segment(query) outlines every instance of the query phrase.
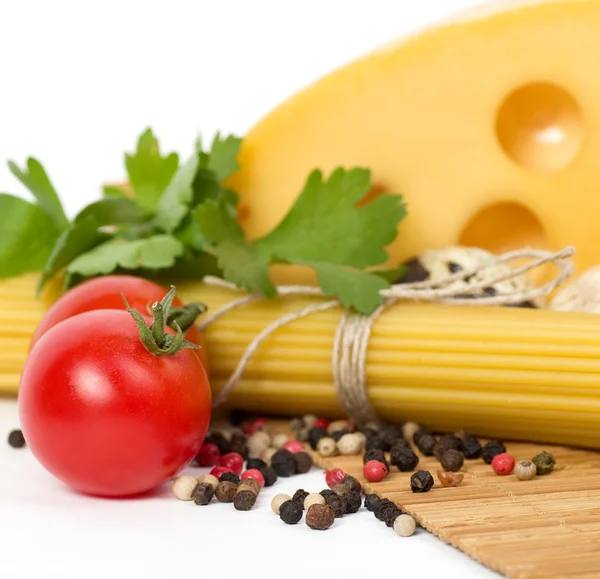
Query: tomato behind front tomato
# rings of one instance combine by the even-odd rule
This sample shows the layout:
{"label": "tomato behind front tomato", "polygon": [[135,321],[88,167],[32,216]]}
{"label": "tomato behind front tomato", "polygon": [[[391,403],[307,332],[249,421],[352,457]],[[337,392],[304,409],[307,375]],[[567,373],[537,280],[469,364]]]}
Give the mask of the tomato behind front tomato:
{"label": "tomato behind front tomato", "polygon": [[200,448],[210,421],[211,396],[207,375],[194,350],[185,349],[175,355],[154,356],[143,345],[135,322],[127,311],[103,310],[78,314],[57,324],[40,337],[31,351],[22,375],[19,392],[19,409],[22,429],[30,449],[44,467],[68,485],[84,493],[107,496],[125,496],[148,491],[174,475],[192,460]]}
{"label": "tomato behind front tomato", "polygon": [[[152,304],[161,300],[168,290],[158,284],[139,277],[124,275],[110,275],[89,280],[68,291],[62,296],[49,308],[36,329],[31,342],[30,349],[35,345],[42,335],[61,321],[84,312],[103,309],[114,310],[126,310],[121,294],[122,291],[131,307],[143,314],[149,314],[148,309]],[[193,325],[186,333],[186,339],[200,346],[200,349],[196,351],[206,369],[208,366],[208,359],[202,333],[197,326]],[[173,301],[173,307],[180,307],[184,304],[176,296]]]}

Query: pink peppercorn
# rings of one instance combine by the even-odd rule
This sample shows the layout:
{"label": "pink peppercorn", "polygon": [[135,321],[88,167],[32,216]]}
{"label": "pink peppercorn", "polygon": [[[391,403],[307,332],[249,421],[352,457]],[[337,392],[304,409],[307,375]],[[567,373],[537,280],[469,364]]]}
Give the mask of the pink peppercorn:
{"label": "pink peppercorn", "polygon": [[241,480],[248,479],[253,479],[258,482],[261,488],[263,488],[265,483],[264,477],[261,472],[257,469],[247,469],[241,476]]}
{"label": "pink peppercorn", "polygon": [[318,418],[314,421],[313,426],[313,428],[319,427],[322,428],[326,428],[330,425],[330,421],[324,418]]}
{"label": "pink peppercorn", "polygon": [[326,472],[326,484],[331,488],[332,488],[343,480],[346,476],[345,472],[338,468],[334,468]]}
{"label": "pink peppercorn", "polygon": [[214,466],[219,464],[220,454],[219,447],[215,444],[211,443],[203,444],[195,458],[196,463],[200,466],[204,467],[209,466]]}
{"label": "pink peppercorn", "polygon": [[221,456],[219,460],[219,465],[222,466],[228,467],[233,470],[234,474],[238,474],[242,471],[244,459],[239,453],[231,452]]}
{"label": "pink peppercorn", "polygon": [[304,446],[301,442],[293,440],[286,442],[283,446],[283,448],[294,454],[301,452],[305,450]]}
{"label": "pink peppercorn", "polygon": [[388,474],[388,470],[385,464],[379,461],[375,460],[371,460],[364,464],[363,469],[363,474],[367,481],[372,482],[379,482],[385,478]]}
{"label": "pink peppercorn", "polygon": [[258,430],[263,429],[266,427],[267,422],[265,418],[259,418],[249,423],[245,424],[244,427],[245,432],[247,435],[251,435]]}
{"label": "pink peppercorn", "polygon": [[491,465],[495,473],[499,475],[508,475],[512,473],[515,466],[515,460],[510,454],[506,453],[502,453],[495,456],[492,460]]}
{"label": "pink peppercorn", "polygon": [[216,466],[208,473],[214,476],[219,480],[220,480],[222,475],[227,472],[228,473],[230,473],[235,474],[233,470],[230,468],[226,466]]}

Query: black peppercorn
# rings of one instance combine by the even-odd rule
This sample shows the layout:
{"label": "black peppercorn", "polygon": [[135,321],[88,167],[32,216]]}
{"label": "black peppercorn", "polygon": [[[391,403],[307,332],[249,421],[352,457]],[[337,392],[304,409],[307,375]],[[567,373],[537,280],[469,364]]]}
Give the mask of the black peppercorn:
{"label": "black peppercorn", "polygon": [[290,525],[297,524],[301,520],[303,512],[303,506],[296,501],[292,500],[288,500],[281,504],[279,508],[279,512],[281,520],[285,523]]}
{"label": "black peppercorn", "polygon": [[342,484],[350,488],[354,492],[358,492],[358,493],[362,492],[362,487],[359,481],[354,477],[350,475],[346,475],[342,480],[340,484]]}
{"label": "black peppercorn", "polygon": [[327,429],[322,427],[314,427],[309,430],[308,437],[308,441],[312,449],[316,451],[318,443],[323,437],[327,436]]}
{"label": "black peppercorn", "polygon": [[309,492],[308,492],[303,489],[298,489],[294,494],[291,499],[297,502],[304,508],[304,501],[307,496],[308,496]]}
{"label": "black peppercorn", "polygon": [[417,446],[419,451],[425,456],[433,456],[435,447],[437,440],[435,436],[431,434],[426,433],[419,438],[419,442]]}
{"label": "black peppercorn", "polygon": [[381,499],[376,505],[373,512],[377,519],[384,522],[386,513],[390,509],[396,509],[397,507],[393,502],[387,499]]}
{"label": "black peppercorn", "polygon": [[407,448],[403,446],[394,446],[390,452],[390,463],[395,466],[402,472],[406,472],[413,471],[419,463],[419,458],[411,448]]}
{"label": "black peppercorn", "polygon": [[326,500],[328,496],[332,494],[336,494],[330,489],[324,489],[318,494],[321,494]]}
{"label": "black peppercorn", "polygon": [[210,502],[214,495],[214,488],[212,484],[208,483],[199,483],[195,488],[192,494],[192,499],[196,505],[206,505]]}
{"label": "black peppercorn", "polygon": [[236,510],[241,511],[249,511],[255,505],[257,498],[257,494],[250,490],[237,490],[233,503]]}
{"label": "black peppercorn", "polygon": [[487,464],[491,464],[494,457],[499,454],[505,453],[506,451],[505,445],[501,442],[496,440],[489,440],[483,447],[481,455],[483,459]]}
{"label": "black peppercorn", "polygon": [[286,449],[279,449],[271,456],[271,466],[275,471],[278,476],[287,477],[294,475],[296,472],[296,464],[295,455]]}
{"label": "black peppercorn", "polygon": [[360,508],[362,504],[362,500],[360,492],[350,491],[343,498],[345,510],[345,514],[349,514],[356,513]]}
{"label": "black peppercorn", "polygon": [[259,458],[248,458],[246,466],[246,470],[255,469],[260,471],[267,466],[266,462],[265,462]]}
{"label": "black peppercorn", "polygon": [[433,486],[434,480],[430,472],[423,470],[419,470],[411,476],[411,490],[415,493],[421,493],[429,491]]}
{"label": "black peppercorn", "polygon": [[464,463],[464,458],[461,452],[457,450],[453,449],[447,449],[442,455],[440,459],[441,464],[444,471],[451,472],[455,472],[459,471],[462,467]]}
{"label": "black peppercorn", "polygon": [[396,518],[402,514],[402,510],[396,507],[395,508],[391,507],[384,511],[384,521],[387,527],[392,527]]}
{"label": "black peppercorn", "polygon": [[414,444],[418,446],[421,436],[428,434],[430,435],[433,434],[428,428],[424,427],[420,428],[415,432],[413,436],[413,440]]}
{"label": "black peppercorn", "polygon": [[389,471],[389,464],[385,456],[385,453],[380,449],[370,449],[365,452],[363,456],[363,464],[372,460],[374,460],[383,463]]}
{"label": "black peppercorn", "polygon": [[242,458],[247,459],[248,455],[247,441],[247,437],[244,433],[240,432],[234,432],[231,436],[229,443],[230,451],[240,454]]}
{"label": "black peppercorn", "polygon": [[220,476],[219,480],[222,481],[226,481],[231,482],[237,485],[240,481],[240,476],[234,473],[225,472]]}
{"label": "black peppercorn", "polygon": [[342,517],[345,512],[345,504],[342,498],[340,498],[337,494],[332,492],[331,494],[325,497],[326,503],[332,507],[334,511],[336,518]]}
{"label": "black peppercorn", "polygon": [[455,435],[451,434],[448,434],[441,437],[438,441],[434,447],[433,452],[435,457],[440,460],[445,451],[451,449],[456,450],[460,450],[462,443],[461,439]]}
{"label": "black peppercorn", "polygon": [[348,429],[344,429],[336,431],[329,435],[331,438],[337,442],[341,439],[340,438],[346,434],[350,434],[352,432]]}
{"label": "black peppercorn", "polygon": [[26,443],[22,431],[19,429],[15,429],[10,432],[8,438],[8,443],[11,447],[16,448],[20,448],[24,447]]}
{"label": "black peppercorn", "polygon": [[264,486],[267,487],[274,485],[278,478],[276,471],[271,467],[266,467],[262,469],[259,469],[264,479]]}
{"label": "black peppercorn", "polygon": [[312,468],[313,462],[311,455],[306,452],[303,451],[292,454],[295,462],[295,474],[303,474],[308,472]]}
{"label": "black peppercorn", "polygon": [[334,492],[343,499],[348,493],[352,492],[350,488],[350,487],[347,486],[342,484],[343,483],[338,483],[332,487],[333,492]]}
{"label": "black peppercorn", "polygon": [[230,452],[230,447],[229,442],[225,436],[219,432],[215,431],[207,434],[204,440],[204,444],[210,443],[214,444],[218,447],[221,454],[222,455],[226,454]]}
{"label": "black peppercorn", "polygon": [[481,457],[482,453],[482,446],[478,439],[470,435],[462,439],[461,449],[466,459],[476,459]]}
{"label": "black peppercorn", "polygon": [[378,449],[384,451],[388,449],[380,434],[373,434],[375,435],[368,436],[366,440],[365,448],[367,451],[373,449]]}
{"label": "black peppercorn", "polygon": [[376,494],[373,493],[371,494],[366,495],[364,503],[367,510],[372,512],[376,509],[378,504],[381,500]]}
{"label": "black peppercorn", "polygon": [[380,434],[383,441],[386,447],[385,450],[389,450],[394,446],[400,441],[406,443],[401,430],[397,427],[393,426],[389,426],[382,430]]}

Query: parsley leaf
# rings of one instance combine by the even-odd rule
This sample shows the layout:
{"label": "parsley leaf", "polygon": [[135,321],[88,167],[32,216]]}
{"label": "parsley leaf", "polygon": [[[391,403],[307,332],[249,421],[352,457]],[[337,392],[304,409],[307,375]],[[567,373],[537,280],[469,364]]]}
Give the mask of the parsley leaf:
{"label": "parsley leaf", "polygon": [[140,224],[146,221],[150,218],[151,214],[145,210],[132,199],[128,197],[120,197],[112,195],[86,206],[76,217],[74,221],[77,222],[93,217],[97,222],[99,226]]}
{"label": "parsley leaf", "polygon": [[214,138],[212,143],[208,162],[206,167],[215,174],[218,182],[222,182],[238,170],[239,164],[237,160],[241,144],[241,139],[232,135],[222,138],[219,132]]}
{"label": "parsley leaf", "polygon": [[48,175],[40,162],[33,158],[28,158],[26,162],[26,167],[23,171],[12,161],[8,161],[8,166],[13,175],[29,190],[37,201],[38,205],[48,216],[59,231],[63,229],[68,225],[68,221],[57,193],[49,179]]}
{"label": "parsley leaf", "polygon": [[171,153],[165,157],[161,156],[158,141],[149,127],[139,137],[135,154],[125,154],[125,164],[130,183],[133,189],[137,203],[142,207],[149,210],[155,210],[163,193],[175,175],[179,164],[179,159],[177,153]]}
{"label": "parsley leaf", "polygon": [[246,242],[242,229],[229,212],[225,204],[214,200],[209,200],[197,207],[194,213],[202,234],[211,241],[205,246],[205,250],[217,258],[219,268],[223,270],[224,278],[249,292],[258,290],[268,297],[276,296],[276,290],[271,281],[268,274],[269,258],[260,252],[253,244]]}

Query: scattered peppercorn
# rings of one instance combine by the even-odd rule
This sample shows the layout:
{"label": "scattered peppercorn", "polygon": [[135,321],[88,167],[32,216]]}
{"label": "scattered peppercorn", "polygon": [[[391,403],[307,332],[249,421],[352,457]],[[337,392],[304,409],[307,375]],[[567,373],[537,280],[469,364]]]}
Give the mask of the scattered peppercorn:
{"label": "scattered peppercorn", "polygon": [[335,514],[333,508],[329,505],[317,504],[313,504],[307,509],[306,518],[306,523],[311,529],[318,530],[325,530],[331,527],[335,518]]}
{"label": "scattered peppercorn", "polygon": [[337,447],[339,451],[342,455],[357,455],[362,451],[363,447],[363,443],[362,439],[359,435],[352,433],[348,433],[341,437],[337,442]]}
{"label": "scattered peppercorn", "polygon": [[367,495],[366,495],[364,503],[367,510],[373,512],[376,508],[378,504],[381,500],[376,494],[372,493]]}
{"label": "scattered peppercorn", "polygon": [[397,505],[388,499],[380,499],[373,510],[373,512],[377,519],[384,522],[387,510],[392,509],[398,509]]}
{"label": "scattered peppercorn", "polygon": [[216,466],[208,473],[216,477],[220,482],[221,478],[221,477],[225,472],[235,474],[231,468],[223,466]]}
{"label": "scattered peppercorn", "polygon": [[495,440],[487,441],[483,447],[481,456],[486,463],[490,464],[495,456],[506,452],[505,446],[502,442]]}
{"label": "scattered peppercorn", "polygon": [[275,435],[274,435],[271,442],[272,446],[277,449],[284,447],[285,444],[289,441],[289,437],[285,434],[284,433],[280,433]]}
{"label": "scattered peppercorn", "polygon": [[385,509],[383,514],[384,516],[383,522],[385,523],[387,527],[393,527],[395,521],[398,517],[402,515],[402,511],[396,506]]}
{"label": "scattered peppercorn", "polygon": [[510,454],[502,453],[495,456],[492,460],[491,465],[495,473],[499,475],[508,475],[512,473],[515,465],[515,460]]}
{"label": "scattered peppercorn", "polygon": [[305,445],[300,442],[296,440],[290,440],[283,445],[283,449],[284,448],[295,454],[296,453],[305,451]]}
{"label": "scattered peppercorn", "polygon": [[296,432],[296,439],[301,442],[309,442],[309,429],[305,428],[302,428]]}
{"label": "scattered peppercorn", "polygon": [[430,472],[423,470],[419,470],[411,476],[410,482],[411,490],[415,493],[419,493],[428,492],[433,486],[434,480]]}
{"label": "scattered peppercorn", "polygon": [[347,420],[335,420],[330,423],[327,428],[327,434],[331,436],[337,432],[351,432],[352,430],[350,424]]}
{"label": "scattered peppercorn", "polygon": [[411,516],[406,514],[402,514],[394,521],[393,528],[398,535],[402,537],[406,537],[410,536],[414,534],[416,529],[416,522]]}
{"label": "scattered peppercorn", "polygon": [[214,495],[215,490],[211,483],[198,483],[195,488],[192,497],[192,499],[196,505],[206,505],[210,502]]}
{"label": "scattered peppercorn", "polygon": [[289,421],[288,426],[293,432],[296,432],[303,428],[304,426],[302,419],[298,418],[294,418]]}
{"label": "scattered peppercorn", "polygon": [[288,477],[294,475],[296,472],[296,464],[295,455],[285,449],[280,449],[275,452],[271,458],[271,466],[280,477]]}
{"label": "scattered peppercorn", "polygon": [[233,502],[235,510],[242,511],[247,511],[253,508],[255,504],[257,499],[257,495],[250,490],[240,490],[239,486]]}
{"label": "scattered peppercorn", "polygon": [[437,477],[441,484],[445,487],[455,487],[459,485],[463,481],[464,477],[464,473],[454,472],[444,472],[438,469],[437,473]]}
{"label": "scattered peppercorn", "polygon": [[304,509],[307,510],[310,506],[314,504],[318,504],[325,505],[326,501],[322,495],[318,493],[309,493],[305,498],[303,504]]}
{"label": "scattered peppercorn", "polygon": [[464,458],[461,452],[457,450],[451,448],[444,451],[440,458],[441,465],[445,471],[453,472],[457,472],[463,467],[464,463]]}
{"label": "scattered peppercorn", "polygon": [[317,445],[321,439],[327,436],[327,429],[320,427],[316,427],[314,428],[310,428],[308,435],[308,441],[310,445],[313,450],[317,450]]}
{"label": "scattered peppercorn", "polygon": [[240,476],[234,473],[225,472],[221,475],[220,480],[222,482],[231,482],[237,485],[240,481]]}
{"label": "scattered peppercorn", "polygon": [[306,491],[303,489],[298,489],[294,494],[291,499],[297,502],[304,508],[304,501],[306,498],[310,493]]}
{"label": "scattered peppercorn", "polygon": [[215,444],[218,448],[221,455],[226,454],[230,452],[230,447],[229,442],[225,435],[220,432],[215,431],[207,434],[204,440],[204,444]]}
{"label": "scattered peppercorn", "polygon": [[278,494],[272,499],[271,506],[274,513],[278,515],[280,514],[280,507],[284,502],[292,500],[290,496],[286,494]]}
{"label": "scattered peppercorn", "polygon": [[10,446],[14,448],[21,448],[25,446],[26,442],[22,432],[20,429],[14,429],[9,433],[7,441]]}
{"label": "scattered peppercorn", "polygon": [[431,434],[426,433],[419,437],[419,442],[417,446],[419,451],[425,456],[433,456],[434,450],[437,443],[437,440],[435,436]]}
{"label": "scattered peppercorn", "polygon": [[274,485],[278,478],[277,474],[272,467],[264,467],[266,468],[259,469],[264,478],[264,486],[269,487]]}
{"label": "scattered peppercorn", "polygon": [[336,493],[332,492],[332,493],[325,497],[326,503],[332,507],[334,511],[336,518],[342,517],[345,512],[345,504],[342,498],[339,497]]}
{"label": "scattered peppercorn", "polygon": [[384,464],[389,471],[389,464],[387,460],[383,451],[379,449],[370,449],[365,452],[363,456],[363,464],[372,460],[375,460]]}
{"label": "scattered peppercorn", "polygon": [[460,438],[455,435],[451,434],[446,434],[440,438],[434,447],[433,452],[435,457],[440,461],[442,456],[447,450],[457,450],[457,451],[461,448],[462,442]]}
{"label": "scattered peppercorn", "polygon": [[266,426],[266,418],[258,418],[254,420],[249,424],[246,424],[246,428],[247,432],[251,435],[265,428]]}
{"label": "scattered peppercorn", "polygon": [[220,451],[217,445],[212,443],[204,443],[201,447],[195,458],[196,465],[203,467],[210,466],[215,466],[219,464],[219,459],[221,455]]}
{"label": "scattered peppercorn", "polygon": [[337,444],[332,438],[328,437],[324,437],[319,440],[316,451],[323,457],[330,457],[334,456],[338,454]]}
{"label": "scattered peppercorn", "polygon": [[376,434],[369,436],[368,434],[365,447],[366,450],[377,449],[384,451],[388,449],[380,434]]}
{"label": "scattered peppercorn", "polygon": [[399,471],[404,472],[414,471],[419,462],[419,458],[416,454],[410,447],[406,447],[399,445],[392,448],[390,452],[390,463],[398,468]]}
{"label": "scattered peppercorn", "polygon": [[341,481],[341,485],[342,484],[348,487],[355,492],[362,492],[362,487],[359,481],[354,477],[350,475],[346,475]]}
{"label": "scattered peppercorn", "polygon": [[260,488],[263,488],[265,484],[265,479],[261,472],[257,469],[247,469],[241,476],[241,482],[250,479],[255,480],[260,486]]}
{"label": "scattered peppercorn", "polygon": [[482,445],[476,437],[470,435],[462,439],[461,445],[461,449],[466,459],[476,459],[481,457],[482,453]]}
{"label": "scattered peppercorn", "polygon": [[242,479],[238,485],[238,490],[243,488],[247,488],[251,490],[256,494],[260,492],[262,487],[259,481],[251,477],[247,477]]}
{"label": "scattered peppercorn", "polygon": [[340,482],[333,487],[332,486],[332,491],[342,498],[344,498],[348,493],[353,492],[350,487]]}
{"label": "scattered peppercorn", "polygon": [[[332,433],[328,434],[332,439],[336,441],[336,444],[344,435],[349,434],[355,434],[360,435],[360,433],[353,433],[349,430],[347,429],[343,429],[345,430],[339,430]],[[362,437],[361,439],[361,444],[362,442]]]}
{"label": "scattered peppercorn", "polygon": [[328,496],[332,494],[336,494],[330,489],[324,489],[319,492],[319,493],[322,497],[323,496],[326,500]]}
{"label": "scattered peppercorn", "polygon": [[543,475],[551,473],[554,469],[554,467],[556,462],[552,454],[545,451],[534,457],[532,461],[536,467],[536,471],[538,475]]}
{"label": "scattered peppercorn", "polygon": [[391,449],[394,446],[400,441],[406,443],[402,431],[398,427],[394,426],[389,426],[382,430],[380,434],[383,442],[385,445],[387,450]]}
{"label": "scattered peppercorn", "polygon": [[247,459],[248,455],[247,441],[247,437],[244,433],[240,432],[234,432],[231,436],[229,443],[231,452],[235,452],[241,455],[243,459]]}
{"label": "scattered peppercorn", "polygon": [[243,457],[239,454],[234,452],[230,452],[219,457],[219,465],[228,467],[232,469],[235,474],[239,474],[242,470],[244,461]]}
{"label": "scattered peppercorn", "polygon": [[177,477],[173,484],[173,492],[176,498],[183,501],[188,501],[192,500],[192,496],[196,487],[198,483],[197,479],[191,475],[184,474]]}
{"label": "scattered peppercorn", "polygon": [[312,457],[307,452],[303,451],[292,454],[295,461],[295,474],[303,474],[307,472],[312,468],[313,462]]}
{"label": "scattered peppercorn", "polygon": [[531,480],[536,476],[537,472],[537,468],[535,464],[531,461],[527,460],[522,460],[517,463],[514,469],[514,473],[517,479],[522,481]]}
{"label": "scattered peppercorn", "polygon": [[269,466],[270,466],[271,459],[273,455],[273,454],[278,450],[272,447],[266,447],[268,448],[264,449],[259,458]]}
{"label": "scattered peppercorn", "polygon": [[372,482],[379,482],[383,480],[388,475],[388,470],[384,463],[377,461],[372,460],[368,462],[363,465],[363,475],[367,481]]}
{"label": "scattered peppercorn", "polygon": [[237,486],[235,483],[228,481],[220,481],[217,486],[214,493],[216,498],[219,502],[228,503],[233,502],[236,495],[237,490]]}
{"label": "scattered peppercorn", "polygon": [[293,500],[289,500],[282,503],[279,507],[279,514],[282,521],[287,524],[297,524],[301,520],[303,511],[303,507],[297,502]]}
{"label": "scattered peppercorn", "polygon": [[308,428],[313,428],[314,424],[318,419],[317,415],[311,414],[307,414],[302,417],[303,424]]}
{"label": "scattered peppercorn", "polygon": [[347,476],[345,472],[338,468],[335,468],[325,472],[327,473],[325,475],[326,484],[331,488],[342,482],[346,476]]}
{"label": "scattered peppercorn", "polygon": [[215,489],[219,483],[219,479],[218,479],[213,475],[209,474],[205,474],[201,476],[197,479],[198,484],[199,483],[207,483],[211,484]]}
{"label": "scattered peppercorn", "polygon": [[[413,439],[414,444],[418,446],[420,438],[425,434],[429,434],[429,435],[433,434],[428,428],[422,427],[414,431],[412,439]],[[410,437],[406,439],[410,440]]]}
{"label": "scattered peppercorn", "polygon": [[421,430],[421,427],[416,423],[411,421],[407,421],[409,422],[404,423],[402,427],[403,437],[408,441],[414,441],[416,445],[416,442],[414,440],[414,436],[417,431]]}
{"label": "scattered peppercorn", "polygon": [[361,493],[353,491],[349,491],[343,498],[344,505],[345,509],[345,514],[351,514],[355,513],[361,508],[362,502]]}
{"label": "scattered peppercorn", "polygon": [[267,466],[266,462],[259,458],[249,458],[246,463],[246,470],[254,469],[259,470],[263,469]]}
{"label": "scattered peppercorn", "polygon": [[327,429],[330,423],[326,418],[320,417],[315,420],[313,424],[313,427],[322,427],[326,429]]}

